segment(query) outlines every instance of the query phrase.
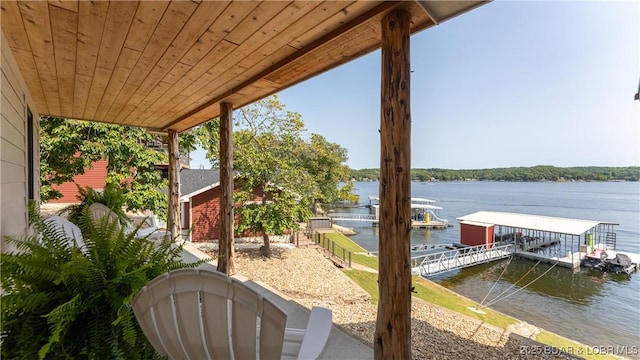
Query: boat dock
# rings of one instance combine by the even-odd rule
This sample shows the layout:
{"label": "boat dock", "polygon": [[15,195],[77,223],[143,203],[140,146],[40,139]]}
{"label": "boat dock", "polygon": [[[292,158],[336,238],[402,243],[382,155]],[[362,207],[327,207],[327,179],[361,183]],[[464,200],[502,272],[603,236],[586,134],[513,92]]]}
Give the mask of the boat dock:
{"label": "boat dock", "polygon": [[453,250],[441,251],[422,255],[411,258],[412,273],[426,277],[479,264],[506,258],[512,256],[514,244],[487,247],[486,245],[482,245],[469,247],[461,247]]}
{"label": "boat dock", "polygon": [[557,264],[557,266],[565,267],[569,268],[576,269],[580,267],[581,261],[580,253],[574,253],[567,256],[562,257],[552,256],[548,256],[529,251],[521,250],[517,250],[512,253],[518,257],[532,260],[536,261],[540,261],[544,263]]}
{"label": "boat dock", "polygon": [[[375,215],[371,214],[343,213],[331,213],[327,216],[333,221],[354,222],[363,222],[370,223],[374,225],[379,224],[379,219],[377,219]],[[452,227],[452,225],[445,221],[436,220],[424,221],[412,220],[411,225],[413,229],[445,229],[448,227]]]}
{"label": "boat dock", "polygon": [[452,225],[447,222],[442,221],[434,220],[428,222],[422,221],[412,220],[411,225],[413,229],[445,229],[448,227],[452,227]]}
{"label": "boat dock", "polygon": [[[443,208],[432,204],[438,201],[421,198],[411,198],[411,225],[412,229],[445,229],[452,226],[447,220],[439,217],[438,212]],[[326,215],[334,221],[355,222],[366,222],[375,225],[379,224],[379,197],[375,196],[369,196],[369,202],[367,206],[370,210],[370,214],[354,213],[330,213]]]}
{"label": "boat dock", "polygon": [[592,267],[620,273],[629,273],[640,268],[640,254],[614,250],[616,235],[614,229],[618,224],[608,222],[551,217],[534,215],[480,211],[460,218],[460,244],[458,249],[442,251],[433,251],[411,257],[412,272],[425,277],[501,259],[512,256],[548,263],[567,268],[578,269],[585,264],[585,260],[593,259],[593,252],[599,249],[605,254],[601,262]]}

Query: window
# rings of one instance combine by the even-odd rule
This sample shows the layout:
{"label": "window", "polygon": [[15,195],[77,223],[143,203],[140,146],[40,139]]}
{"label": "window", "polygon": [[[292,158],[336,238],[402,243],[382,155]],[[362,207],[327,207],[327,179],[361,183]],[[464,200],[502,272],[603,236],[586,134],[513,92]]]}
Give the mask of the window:
{"label": "window", "polygon": [[34,122],[33,115],[29,108],[27,108],[27,176],[27,194],[29,200],[35,200],[36,193],[35,192],[36,186],[35,171],[35,167],[38,165],[35,163],[36,155],[36,150],[34,147]]}

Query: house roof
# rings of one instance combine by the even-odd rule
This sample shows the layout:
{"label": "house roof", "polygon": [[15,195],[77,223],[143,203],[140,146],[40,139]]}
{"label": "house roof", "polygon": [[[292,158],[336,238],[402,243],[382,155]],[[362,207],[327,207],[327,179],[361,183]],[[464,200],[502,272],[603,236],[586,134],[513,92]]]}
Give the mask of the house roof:
{"label": "house roof", "polygon": [[169,129],[182,131],[219,116],[221,101],[230,103],[236,108],[251,103],[379,48],[381,41],[380,19],[391,10],[403,8],[412,14],[411,33],[420,31],[485,3],[476,1],[321,1],[299,2],[277,1],[254,2],[238,1],[4,1],[0,3],[3,38],[11,48],[39,114],[136,126],[165,131]]}
{"label": "house roof", "polygon": [[505,226],[515,228],[528,229],[574,235],[581,235],[600,224],[615,225],[619,224],[603,221],[597,221],[533,215],[524,214],[486,211],[480,211],[475,213],[463,216],[456,219],[463,223],[468,223],[473,225],[486,224]]}
{"label": "house roof", "polygon": [[182,169],[180,172],[180,191],[182,199],[187,200],[191,197],[219,185],[220,179],[220,173],[218,169]]}

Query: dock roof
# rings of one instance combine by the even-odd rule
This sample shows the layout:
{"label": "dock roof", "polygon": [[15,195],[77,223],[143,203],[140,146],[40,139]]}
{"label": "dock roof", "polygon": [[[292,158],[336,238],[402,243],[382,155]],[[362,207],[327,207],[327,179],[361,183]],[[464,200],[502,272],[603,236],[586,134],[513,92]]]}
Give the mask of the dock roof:
{"label": "dock roof", "polygon": [[601,224],[614,225],[619,225],[616,223],[602,221],[575,219],[515,213],[484,211],[480,211],[475,213],[456,218],[461,222],[468,222],[488,224],[517,228],[544,231],[574,235],[580,235]]}

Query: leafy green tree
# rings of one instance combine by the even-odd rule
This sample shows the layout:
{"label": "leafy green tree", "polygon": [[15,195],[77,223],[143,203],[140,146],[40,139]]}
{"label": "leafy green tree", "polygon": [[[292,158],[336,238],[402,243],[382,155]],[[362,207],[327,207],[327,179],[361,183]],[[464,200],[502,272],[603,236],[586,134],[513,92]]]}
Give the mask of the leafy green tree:
{"label": "leafy green tree", "polygon": [[350,180],[349,181],[345,183],[342,187],[340,187],[338,196],[339,200],[349,201],[350,202],[357,203],[359,200],[359,195],[353,193],[354,187],[354,182]]}
{"label": "leafy green tree", "polygon": [[[167,155],[163,152],[148,148],[145,144],[158,139],[158,135],[152,134],[142,128],[48,117],[42,117],[41,122],[40,142],[41,146],[41,200],[45,202],[62,196],[51,186],[74,180],[74,176],[84,173],[85,168],[91,168],[93,162],[102,159],[108,159],[106,184],[111,184],[124,190],[127,208],[131,210],[150,209],[163,218],[166,214],[167,195],[159,190],[168,186],[156,166],[167,162]],[[187,153],[194,149],[197,140],[195,134],[188,132],[180,135],[180,149]]]}
{"label": "leafy green tree", "polygon": [[301,164],[313,178],[315,184],[313,191],[310,195],[313,202],[328,203],[334,202],[338,200],[348,200],[350,195],[337,186],[341,182],[346,181],[344,187],[351,183],[349,179],[350,170],[346,163],[348,156],[346,149],[337,144],[328,142],[323,136],[316,134],[312,134],[309,142],[301,142],[297,150],[300,155]]}
{"label": "leafy green tree", "polygon": [[[284,110],[285,106],[274,96],[247,106],[237,111],[234,122],[237,129],[234,133],[234,168],[238,173],[238,184],[234,198],[238,205],[239,224],[235,227],[238,233],[249,231],[256,233],[261,232],[264,240],[263,255],[270,256],[269,234],[281,235],[286,231],[297,227],[297,221],[305,219],[310,215],[308,194],[314,193],[316,184],[295,155],[301,140],[301,134],[304,128],[300,114]],[[256,193],[263,193],[260,199]]]}
{"label": "leafy green tree", "polygon": [[[281,235],[284,231],[297,228],[298,221],[307,219],[310,215],[310,204],[317,201],[328,202],[350,196],[349,180],[349,169],[345,164],[347,157],[347,150],[338,145],[327,141],[324,137],[313,133],[307,140],[301,114],[287,110],[285,105],[278,100],[277,96],[272,96],[237,110],[234,114],[234,169],[237,174],[235,200],[239,222],[235,229],[238,234],[245,232],[263,233],[264,245],[264,254],[269,255],[269,234]],[[207,153],[207,157],[216,167],[219,163],[219,120],[215,119],[196,128],[195,132],[200,142]],[[345,181],[346,188],[338,189],[339,183]]]}
{"label": "leafy green tree", "polygon": [[214,168],[219,167],[219,153],[220,129],[219,118],[215,118],[199,126],[195,129],[194,133],[197,138],[198,142],[206,152],[206,156]]}

